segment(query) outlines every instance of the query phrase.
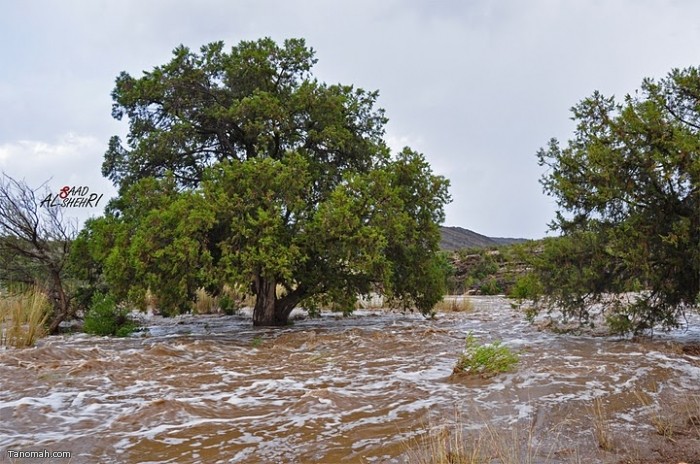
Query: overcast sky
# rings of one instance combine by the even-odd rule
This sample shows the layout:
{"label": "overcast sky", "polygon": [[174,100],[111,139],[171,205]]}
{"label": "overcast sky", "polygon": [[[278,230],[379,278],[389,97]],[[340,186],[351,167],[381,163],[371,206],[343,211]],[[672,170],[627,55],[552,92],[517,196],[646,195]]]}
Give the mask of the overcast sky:
{"label": "overcast sky", "polygon": [[[49,178],[52,191],[66,185],[84,185],[108,197],[116,191],[99,172],[110,135],[125,135],[126,123],[111,119],[111,93],[116,75],[124,69],[135,76],[169,60],[172,49],[181,43],[195,49],[206,43],[223,39],[229,47],[244,39],[304,37],[317,53],[316,77],[325,82],[351,84],[380,92],[380,103],[389,118],[387,141],[395,149],[408,145],[425,154],[436,172],[451,178],[453,202],[448,206],[446,224],[465,227],[486,235],[536,238],[544,236],[554,213],[554,201],[542,194],[535,152],[552,137],[568,140],[572,129],[569,108],[595,90],[620,97],[637,89],[644,77],[663,77],[674,67],[700,66],[700,2],[661,0],[556,1],[534,0],[475,1],[359,0],[351,1],[182,1],[126,0],[42,1],[0,0],[0,169],[35,186]],[[81,216],[102,214],[99,208],[81,211]]]}

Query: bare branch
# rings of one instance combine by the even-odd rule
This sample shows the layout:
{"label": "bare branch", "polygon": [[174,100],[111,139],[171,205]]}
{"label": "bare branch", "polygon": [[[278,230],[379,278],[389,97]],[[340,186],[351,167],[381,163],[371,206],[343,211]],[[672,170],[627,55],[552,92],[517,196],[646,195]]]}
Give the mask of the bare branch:
{"label": "bare branch", "polygon": [[60,322],[69,315],[69,299],[64,288],[62,272],[67,261],[70,243],[77,234],[77,223],[64,220],[61,206],[41,206],[41,200],[52,194],[45,183],[33,190],[24,180],[17,180],[2,172],[0,176],[0,255],[4,264],[0,271],[0,280],[5,281],[26,283],[32,281],[45,287],[54,305],[54,317],[51,324],[51,332],[56,331]]}

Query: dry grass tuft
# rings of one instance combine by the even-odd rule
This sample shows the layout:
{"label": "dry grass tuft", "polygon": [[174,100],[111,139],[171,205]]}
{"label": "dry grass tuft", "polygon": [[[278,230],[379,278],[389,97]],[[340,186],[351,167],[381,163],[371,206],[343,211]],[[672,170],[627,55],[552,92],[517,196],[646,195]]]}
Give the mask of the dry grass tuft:
{"label": "dry grass tuft", "polygon": [[610,451],[614,450],[614,444],[609,424],[607,413],[604,408],[602,399],[596,398],[591,407],[591,413],[593,424],[593,433],[599,448],[604,451]]}
{"label": "dry grass tuft", "polygon": [[[225,313],[229,314],[236,311],[242,307],[253,307],[255,304],[255,296],[248,293],[243,285],[239,284],[224,284],[220,298],[221,308]],[[279,287],[276,291],[280,291]]]}
{"label": "dry grass tuft", "polygon": [[646,394],[639,392],[635,392],[635,395],[641,404],[651,410],[651,416],[650,421],[654,428],[657,434],[674,443],[677,436],[688,436],[700,439],[700,396],[690,394],[687,396],[675,399],[671,402],[661,402],[657,404],[652,404],[651,398]]}
{"label": "dry grass tuft", "polygon": [[689,433],[696,438],[700,440],[700,395],[693,395],[692,397],[688,397],[686,401],[683,403],[682,416],[684,419],[685,425]]}
{"label": "dry grass tuft", "polygon": [[151,290],[152,289],[148,288],[144,296],[144,306],[146,310],[155,311],[158,305],[158,303],[157,299],[155,295]]}
{"label": "dry grass tuft", "polygon": [[196,290],[196,300],[194,304],[194,312],[197,314],[211,314],[217,312],[218,308],[218,303],[217,299],[208,293],[204,288],[201,287]]}
{"label": "dry grass tuft", "polygon": [[[469,417],[482,423],[482,428],[465,435],[464,431],[469,428],[458,411],[453,423],[426,427],[426,433],[410,442],[407,454],[408,462],[420,464],[480,464],[484,463],[503,464],[530,464],[552,462],[553,451],[545,453],[540,447],[541,439],[536,438],[535,423],[531,422],[524,430],[518,427],[513,427],[508,430],[498,428],[491,424],[481,411],[475,410]],[[556,428],[546,431],[548,443],[558,443],[560,436]],[[566,450],[574,455],[579,454],[574,450]]]}
{"label": "dry grass tuft", "polygon": [[38,339],[47,335],[46,323],[50,314],[50,305],[44,293],[39,288],[33,288],[22,293],[5,295],[0,298],[0,346],[10,346],[18,348],[30,347],[34,345]]}
{"label": "dry grass tuft", "polygon": [[450,312],[470,312],[474,310],[474,306],[471,300],[464,297],[451,296],[445,298],[441,301],[437,303],[433,309],[437,311]]}
{"label": "dry grass tuft", "polygon": [[463,435],[462,427],[449,427],[443,424],[442,426],[430,428],[427,432],[425,439],[424,452],[416,456],[416,462],[420,464],[478,464],[481,460],[481,448],[482,444],[479,438],[475,439],[473,443],[469,443]]}
{"label": "dry grass tuft", "polygon": [[373,294],[366,296],[358,296],[357,300],[355,304],[355,309],[374,310],[384,309],[387,305],[383,296],[378,294]]}

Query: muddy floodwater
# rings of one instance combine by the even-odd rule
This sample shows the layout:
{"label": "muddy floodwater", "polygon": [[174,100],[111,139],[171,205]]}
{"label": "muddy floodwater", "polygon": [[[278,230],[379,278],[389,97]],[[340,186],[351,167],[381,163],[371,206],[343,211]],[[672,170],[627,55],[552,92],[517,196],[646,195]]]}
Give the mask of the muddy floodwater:
{"label": "muddy floodwater", "polygon": [[[0,350],[0,462],[10,462],[6,450],[71,451],[70,463],[216,463],[385,463],[424,462],[436,430],[459,432],[476,446],[495,436],[514,459],[493,462],[677,462],[700,462],[700,411],[700,352],[700,319],[691,317],[687,328],[640,342],[609,337],[559,335],[527,323],[506,299],[495,297],[473,298],[474,311],[442,314],[432,321],[418,315],[362,311],[349,318],[330,316],[295,321],[294,325],[279,329],[253,329],[250,319],[242,316],[204,316],[149,320],[149,332],[124,339],[97,338],[80,334],[50,337],[31,350]],[[452,376],[452,370],[470,331],[482,342],[501,340],[520,355],[516,370],[486,380]],[[672,429],[666,437],[661,429],[664,419]],[[15,462],[49,462],[24,459]],[[602,433],[610,443],[600,443]]]}

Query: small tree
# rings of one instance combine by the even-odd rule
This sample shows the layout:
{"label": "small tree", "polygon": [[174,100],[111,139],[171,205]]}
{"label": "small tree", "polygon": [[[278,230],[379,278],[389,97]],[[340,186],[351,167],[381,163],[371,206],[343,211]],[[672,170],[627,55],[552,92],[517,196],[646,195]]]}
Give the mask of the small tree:
{"label": "small tree", "polygon": [[[700,287],[700,73],[697,67],[673,71],[661,81],[645,80],[640,91],[626,96],[622,104],[597,92],[571,109],[578,126],[574,137],[563,149],[555,139],[537,154],[540,164],[550,169],[541,179],[545,191],[556,198],[560,209],[552,227],[562,232],[563,238],[547,241],[539,267],[539,273],[551,302],[586,321],[591,303],[598,303],[628,320],[627,329],[635,331],[650,329],[659,323],[666,327],[674,326],[687,308],[697,303]],[[627,305],[613,295],[630,290],[644,290],[633,304]]]}
{"label": "small tree", "polygon": [[19,181],[3,173],[0,177],[0,254],[3,260],[3,267],[0,271],[0,279],[5,285],[20,283],[39,286],[44,289],[53,306],[53,316],[50,321],[49,330],[52,334],[57,331],[60,323],[71,314],[70,299],[65,286],[65,270],[71,241],[77,230],[76,225],[64,220],[61,207],[40,207],[40,200],[46,197],[44,188],[33,189],[24,181]]}

